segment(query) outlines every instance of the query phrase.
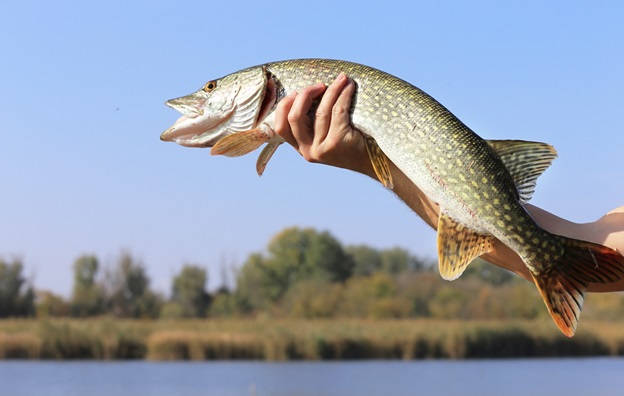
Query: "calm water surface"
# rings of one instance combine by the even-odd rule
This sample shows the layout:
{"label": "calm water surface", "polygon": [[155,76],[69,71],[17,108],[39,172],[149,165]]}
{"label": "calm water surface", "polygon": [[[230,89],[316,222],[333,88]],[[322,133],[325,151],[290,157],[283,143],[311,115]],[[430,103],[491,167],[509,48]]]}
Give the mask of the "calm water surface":
{"label": "calm water surface", "polygon": [[280,396],[345,395],[520,395],[624,395],[624,359],[606,358],[600,359],[491,360],[467,361],[417,361],[405,362],[383,361],[348,362],[299,362],[277,363],[255,362],[180,362],[168,363],[146,362],[40,362],[16,361],[0,362],[0,395],[113,395],[117,396],[206,395],[276,395]]}

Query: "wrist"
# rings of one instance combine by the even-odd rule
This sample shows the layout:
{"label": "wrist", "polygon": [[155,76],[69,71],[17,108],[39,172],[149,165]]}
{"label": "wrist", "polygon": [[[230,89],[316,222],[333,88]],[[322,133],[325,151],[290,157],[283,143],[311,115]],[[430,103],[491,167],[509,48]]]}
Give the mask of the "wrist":
{"label": "wrist", "polygon": [[360,155],[356,156],[350,156],[350,161],[346,161],[339,165],[340,167],[359,173],[366,175],[375,179],[377,178],[369,158],[366,152],[365,152]]}

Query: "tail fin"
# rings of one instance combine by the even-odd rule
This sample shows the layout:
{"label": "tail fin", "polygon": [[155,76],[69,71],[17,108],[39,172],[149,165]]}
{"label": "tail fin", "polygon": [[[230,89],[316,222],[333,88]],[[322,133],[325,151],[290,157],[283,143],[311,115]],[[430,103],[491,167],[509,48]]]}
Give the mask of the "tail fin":
{"label": "tail fin", "polygon": [[583,295],[589,283],[608,283],[617,281],[624,278],[624,257],[617,251],[601,245],[585,241],[577,240],[558,236],[562,242],[565,249],[562,257],[547,271],[538,275],[532,274],[535,283],[546,305],[551,316],[560,330],[568,337],[572,337],[575,332],[584,299]]}

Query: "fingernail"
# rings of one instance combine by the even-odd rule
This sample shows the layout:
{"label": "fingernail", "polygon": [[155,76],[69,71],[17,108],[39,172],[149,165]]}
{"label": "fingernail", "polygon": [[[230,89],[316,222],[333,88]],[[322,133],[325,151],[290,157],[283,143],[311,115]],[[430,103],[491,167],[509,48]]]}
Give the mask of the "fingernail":
{"label": "fingernail", "polygon": [[337,80],[339,81],[343,81],[346,77],[346,74],[343,72],[342,72],[337,76]]}

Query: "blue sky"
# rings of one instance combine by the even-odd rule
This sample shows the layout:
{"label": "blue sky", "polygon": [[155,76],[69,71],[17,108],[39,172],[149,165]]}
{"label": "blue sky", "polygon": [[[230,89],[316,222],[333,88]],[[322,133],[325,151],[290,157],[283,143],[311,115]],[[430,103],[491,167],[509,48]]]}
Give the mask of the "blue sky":
{"label": "blue sky", "polygon": [[435,257],[435,234],[389,192],[365,177],[334,168],[306,163],[290,147],[281,147],[261,179],[255,173],[255,155],[235,159],[211,157],[207,150],[185,148],[159,141],[159,134],[179,116],[162,102],[193,91],[209,80],[248,66],[274,60],[302,57],[340,58],[371,65],[408,80],[431,94],[484,138],[511,138],[546,141],[556,147],[560,156],[539,181],[533,203],[573,221],[591,221],[624,202],[624,128],[621,121],[624,86],[624,9],[620,2],[577,3],[573,2],[404,2],[362,3],[334,2],[181,2],[24,2],[4,4],[0,18],[2,143],[0,147],[0,257],[22,256],[36,286],[68,295],[71,288],[71,262],[82,252],[96,253],[109,266],[124,247],[144,260],[156,289],[167,292],[171,276],[187,261],[208,267],[212,286],[220,282],[220,267],[243,261],[249,252],[262,249],[272,234],[291,224],[329,230],[345,243],[365,243],[379,247],[402,246],[422,256]]}

